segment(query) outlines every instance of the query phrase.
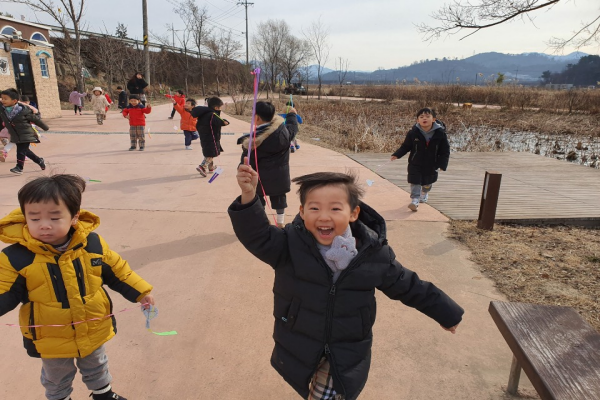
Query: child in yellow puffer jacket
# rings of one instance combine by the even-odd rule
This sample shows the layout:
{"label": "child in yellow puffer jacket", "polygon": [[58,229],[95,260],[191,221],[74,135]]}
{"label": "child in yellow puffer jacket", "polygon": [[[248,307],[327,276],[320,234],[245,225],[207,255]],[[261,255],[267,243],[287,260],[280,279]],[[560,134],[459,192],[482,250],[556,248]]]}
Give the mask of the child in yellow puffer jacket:
{"label": "child in yellow puffer jacket", "polygon": [[91,212],[80,209],[82,195],[86,185],[84,180],[77,176],[64,174],[37,178],[21,188],[18,194],[20,208],[0,220],[0,240],[11,245],[0,252],[0,316],[12,310],[22,301],[19,320],[26,350],[31,357],[42,357],[42,371],[41,380],[49,400],[68,400],[72,391],[72,382],[77,371],[73,361],[76,360],[85,384],[92,392],[93,400],[127,400],[112,391],[108,362],[103,345],[116,334],[116,321],[113,315],[112,302],[102,285],[106,284],[132,302],[140,302],[146,309],[155,303],[151,294],[152,286],[131,270],[127,262],[109,248],[103,238],[93,231],[99,226],[99,218]]}

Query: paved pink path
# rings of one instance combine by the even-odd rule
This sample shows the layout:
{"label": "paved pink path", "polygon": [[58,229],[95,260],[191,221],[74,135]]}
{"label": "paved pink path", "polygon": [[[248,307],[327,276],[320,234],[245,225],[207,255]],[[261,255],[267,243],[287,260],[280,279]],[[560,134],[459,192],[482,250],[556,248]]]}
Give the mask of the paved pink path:
{"label": "paved pink path", "polygon": [[[83,207],[98,214],[103,221],[98,231],[146,280],[154,284],[160,315],[151,325],[156,331],[177,330],[178,336],[159,337],[146,332],[142,315],[138,310],[117,315],[119,333],[107,346],[116,390],[131,400],[188,399],[297,399],[294,393],[268,364],[272,345],[272,295],[273,271],[246,252],[235,237],[225,210],[238,193],[234,175],[240,152],[235,143],[238,134],[248,129],[248,124],[230,118],[232,125],[223,131],[237,134],[223,136],[224,153],[217,161],[226,171],[210,185],[193,170],[202,158],[196,142],[192,151],[183,150],[183,134],[157,134],[147,141],[147,151],[128,152],[129,138],[124,134],[49,134],[34,150],[49,161],[48,172],[76,173],[102,182],[90,184],[84,195]],[[388,220],[388,238],[401,263],[439,285],[467,310],[456,336],[443,331],[437,324],[417,312],[378,293],[379,312],[374,331],[373,359],[370,379],[360,399],[502,399],[512,356],[486,311],[490,300],[503,298],[468,259],[470,254],[445,237],[447,219],[426,204],[415,214],[407,209],[408,194],[343,155],[303,142],[300,150],[291,156],[292,176],[323,170],[356,169],[362,182],[373,178],[375,184],[367,190],[366,201]],[[22,348],[19,330],[1,325],[17,322],[17,310],[0,317],[0,377],[0,398],[41,399],[44,393],[39,383],[40,360],[30,359]],[[42,173],[29,162],[22,177],[9,174],[12,163],[0,164],[0,215],[4,215],[18,206],[16,192],[29,179]],[[48,121],[54,131],[97,131],[93,114]],[[158,131],[173,125],[166,106],[159,106],[147,119]],[[114,113],[100,129],[125,132],[127,122]],[[73,399],[85,399],[89,393],[77,376]],[[288,222],[300,206],[294,193],[289,194]],[[132,306],[118,294],[111,293],[116,310]]]}

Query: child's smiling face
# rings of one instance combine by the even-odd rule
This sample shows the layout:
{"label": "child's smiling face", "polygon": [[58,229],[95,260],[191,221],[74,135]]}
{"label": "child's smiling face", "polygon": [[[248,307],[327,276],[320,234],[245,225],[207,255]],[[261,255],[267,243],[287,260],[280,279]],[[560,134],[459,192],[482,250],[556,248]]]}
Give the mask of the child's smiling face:
{"label": "child's smiling face", "polygon": [[132,106],[136,107],[140,102],[138,99],[130,99],[129,102]]}
{"label": "child's smiling face", "polygon": [[44,243],[52,245],[61,245],[67,241],[69,232],[72,226],[76,224],[79,216],[79,213],[72,217],[67,207],[63,201],[59,198],[59,204],[54,203],[53,201],[32,203],[26,203],[24,207],[26,220],[29,231],[32,237]]}
{"label": "child's smiling face", "polygon": [[3,106],[6,107],[10,107],[15,105],[19,101],[16,99],[12,99],[10,96],[6,95],[2,94],[4,95],[1,95],[1,101]]}
{"label": "child's smiling face", "polygon": [[331,245],[335,236],[340,236],[345,232],[350,222],[356,221],[360,211],[359,206],[352,210],[349,203],[347,190],[341,185],[328,185],[322,187],[316,188],[307,193],[305,204],[300,206],[300,215],[304,222],[306,228],[314,236],[318,243],[325,245]]}
{"label": "child's smiling face", "polygon": [[184,107],[185,110],[191,111],[194,107],[190,101],[186,101]]}

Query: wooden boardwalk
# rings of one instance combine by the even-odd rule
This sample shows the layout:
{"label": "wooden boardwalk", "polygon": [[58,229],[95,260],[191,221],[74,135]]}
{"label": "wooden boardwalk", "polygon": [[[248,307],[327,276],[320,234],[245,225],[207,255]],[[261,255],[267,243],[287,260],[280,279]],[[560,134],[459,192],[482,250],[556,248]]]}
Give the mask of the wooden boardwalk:
{"label": "wooden boardwalk", "polygon": [[[600,226],[600,170],[529,153],[507,152],[452,152],[447,172],[440,171],[438,181],[434,185],[429,197],[429,204],[450,218],[461,220],[476,220],[478,216],[485,171],[496,171],[502,173],[502,178],[496,220],[506,222],[551,224],[561,223],[594,226]],[[390,155],[378,153],[355,153],[348,156],[404,190],[410,192],[410,186],[406,180],[407,157],[388,163]]]}

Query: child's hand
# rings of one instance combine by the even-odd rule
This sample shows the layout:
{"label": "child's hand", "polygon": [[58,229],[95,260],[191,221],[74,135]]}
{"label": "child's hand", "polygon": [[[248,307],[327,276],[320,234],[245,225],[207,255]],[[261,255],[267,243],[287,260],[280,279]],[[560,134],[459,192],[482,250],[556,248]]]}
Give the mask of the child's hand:
{"label": "child's hand", "polygon": [[450,328],[446,328],[441,325],[440,325],[443,329],[452,333],[453,334],[457,333],[456,332],[456,330],[458,326],[458,324]]}
{"label": "child's hand", "polygon": [[393,161],[398,159],[399,158],[395,156],[391,156],[390,161]]}
{"label": "child's hand", "polygon": [[155,305],[155,301],[153,295],[149,294],[139,300],[139,303],[142,304],[142,308],[145,309],[149,309],[151,305]]}
{"label": "child's hand", "polygon": [[226,126],[230,124],[230,122],[226,120],[224,120],[224,125]]}
{"label": "child's hand", "polygon": [[242,191],[241,199],[241,203],[245,204],[249,203],[255,199],[256,193],[256,189],[258,181],[258,176],[257,172],[252,169],[252,167],[246,164],[248,161],[247,157],[244,157],[244,164],[240,164],[238,167],[238,171],[236,177],[239,185]]}

